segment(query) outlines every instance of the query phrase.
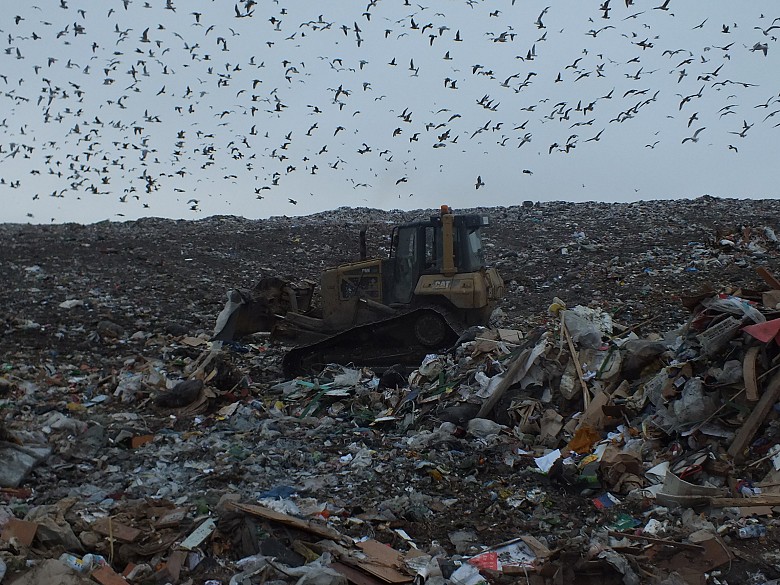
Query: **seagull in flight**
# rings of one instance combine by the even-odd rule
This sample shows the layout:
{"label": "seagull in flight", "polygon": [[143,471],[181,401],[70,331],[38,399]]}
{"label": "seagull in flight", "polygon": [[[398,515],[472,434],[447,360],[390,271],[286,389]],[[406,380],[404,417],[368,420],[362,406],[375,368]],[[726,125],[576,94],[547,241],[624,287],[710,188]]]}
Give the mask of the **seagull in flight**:
{"label": "seagull in flight", "polygon": [[699,134],[706,128],[704,127],[697,129],[692,136],[684,138],[682,141],[683,145],[686,141],[698,142],[699,138]]}

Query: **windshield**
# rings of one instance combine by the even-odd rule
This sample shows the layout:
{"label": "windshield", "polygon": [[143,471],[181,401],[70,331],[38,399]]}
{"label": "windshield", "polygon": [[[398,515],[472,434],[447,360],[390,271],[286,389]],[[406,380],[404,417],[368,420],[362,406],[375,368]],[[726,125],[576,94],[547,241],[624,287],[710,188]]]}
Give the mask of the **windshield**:
{"label": "windshield", "polygon": [[406,303],[410,300],[419,275],[419,255],[417,233],[417,228],[401,226],[395,233],[397,237],[396,243],[393,282],[389,297],[390,302],[397,302]]}
{"label": "windshield", "polygon": [[467,272],[477,271],[484,267],[484,259],[480,231],[480,227],[463,227],[456,232],[458,241],[456,245],[459,253],[458,263],[460,271]]}

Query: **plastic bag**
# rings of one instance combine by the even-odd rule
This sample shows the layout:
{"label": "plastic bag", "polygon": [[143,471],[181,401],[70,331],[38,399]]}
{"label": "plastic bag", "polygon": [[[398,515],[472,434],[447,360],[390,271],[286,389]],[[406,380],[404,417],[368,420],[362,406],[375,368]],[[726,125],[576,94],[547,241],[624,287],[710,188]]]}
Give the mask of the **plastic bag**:
{"label": "plastic bag", "polygon": [[316,560],[303,566],[286,569],[286,574],[299,578],[295,585],[347,585],[347,579],[343,575],[328,567],[332,560],[329,552],[325,552]]}

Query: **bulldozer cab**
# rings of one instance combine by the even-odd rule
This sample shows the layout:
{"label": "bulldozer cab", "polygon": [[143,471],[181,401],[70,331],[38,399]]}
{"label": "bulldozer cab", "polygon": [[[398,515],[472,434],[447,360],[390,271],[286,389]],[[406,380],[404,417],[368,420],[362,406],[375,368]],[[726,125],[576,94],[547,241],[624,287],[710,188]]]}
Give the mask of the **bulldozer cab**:
{"label": "bulldozer cab", "polygon": [[462,215],[456,216],[443,210],[441,216],[433,216],[427,221],[416,222],[396,227],[392,231],[390,257],[383,268],[385,278],[386,304],[407,304],[411,302],[420,276],[428,274],[439,274],[450,277],[460,273],[469,273],[481,270],[485,265],[482,250],[480,228],[488,225],[488,218],[476,215]]}

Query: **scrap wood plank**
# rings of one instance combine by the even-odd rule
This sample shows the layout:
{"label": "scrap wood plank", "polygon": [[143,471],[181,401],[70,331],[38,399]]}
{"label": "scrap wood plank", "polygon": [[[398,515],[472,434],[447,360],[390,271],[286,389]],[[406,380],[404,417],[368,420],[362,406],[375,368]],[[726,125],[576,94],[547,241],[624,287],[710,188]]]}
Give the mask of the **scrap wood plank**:
{"label": "scrap wood plank", "polygon": [[770,506],[776,506],[780,505],[780,494],[765,494],[756,496],[740,498],[722,497],[714,497],[709,499],[710,505],[714,507],[747,507]]}
{"label": "scrap wood plank", "polygon": [[771,287],[775,290],[780,290],[780,281],[771,273],[764,267],[760,267],[756,269],[757,274]]}
{"label": "scrap wood plank", "polygon": [[272,521],[292,527],[302,531],[317,535],[323,538],[344,542],[351,544],[352,540],[348,537],[333,529],[313,522],[287,515],[259,505],[231,502],[230,507],[237,510]]}
{"label": "scrap wood plank", "polygon": [[564,320],[562,318],[561,322],[561,326],[566,339],[572,360],[573,360],[577,376],[582,388],[584,407],[586,410],[590,404],[591,395],[586,382],[585,383],[582,367],[579,360],[579,356],[576,350],[572,339]]}
{"label": "scrap wood plank", "polygon": [[659,544],[683,549],[700,551],[704,551],[704,547],[700,545],[679,542],[672,540],[652,537],[644,535],[639,535],[631,533],[625,533],[612,530],[608,530],[608,535],[618,538],[626,538],[630,540],[641,540],[646,541],[652,544]]}
{"label": "scrap wood plank", "polygon": [[758,400],[758,390],[756,374],[756,368],[758,356],[761,348],[757,345],[748,349],[743,360],[743,380],[746,391],[746,397],[748,401],[755,402]]}
{"label": "scrap wood plank", "polygon": [[485,400],[478,413],[476,418],[482,418],[488,414],[506,391],[512,384],[516,375],[522,368],[529,350],[526,349],[514,358],[514,360],[495,389],[492,395]]}
{"label": "scrap wood plank", "polygon": [[216,522],[213,518],[209,518],[198,526],[186,539],[179,544],[179,548],[190,551],[195,549],[208,539],[214,531],[216,527]]}
{"label": "scrap wood plank", "polygon": [[740,462],[744,460],[745,451],[756,433],[780,397],[780,373],[776,373],[768,384],[761,397],[754,407],[752,412],[745,421],[737,433],[728,450],[728,453],[735,461]]}

